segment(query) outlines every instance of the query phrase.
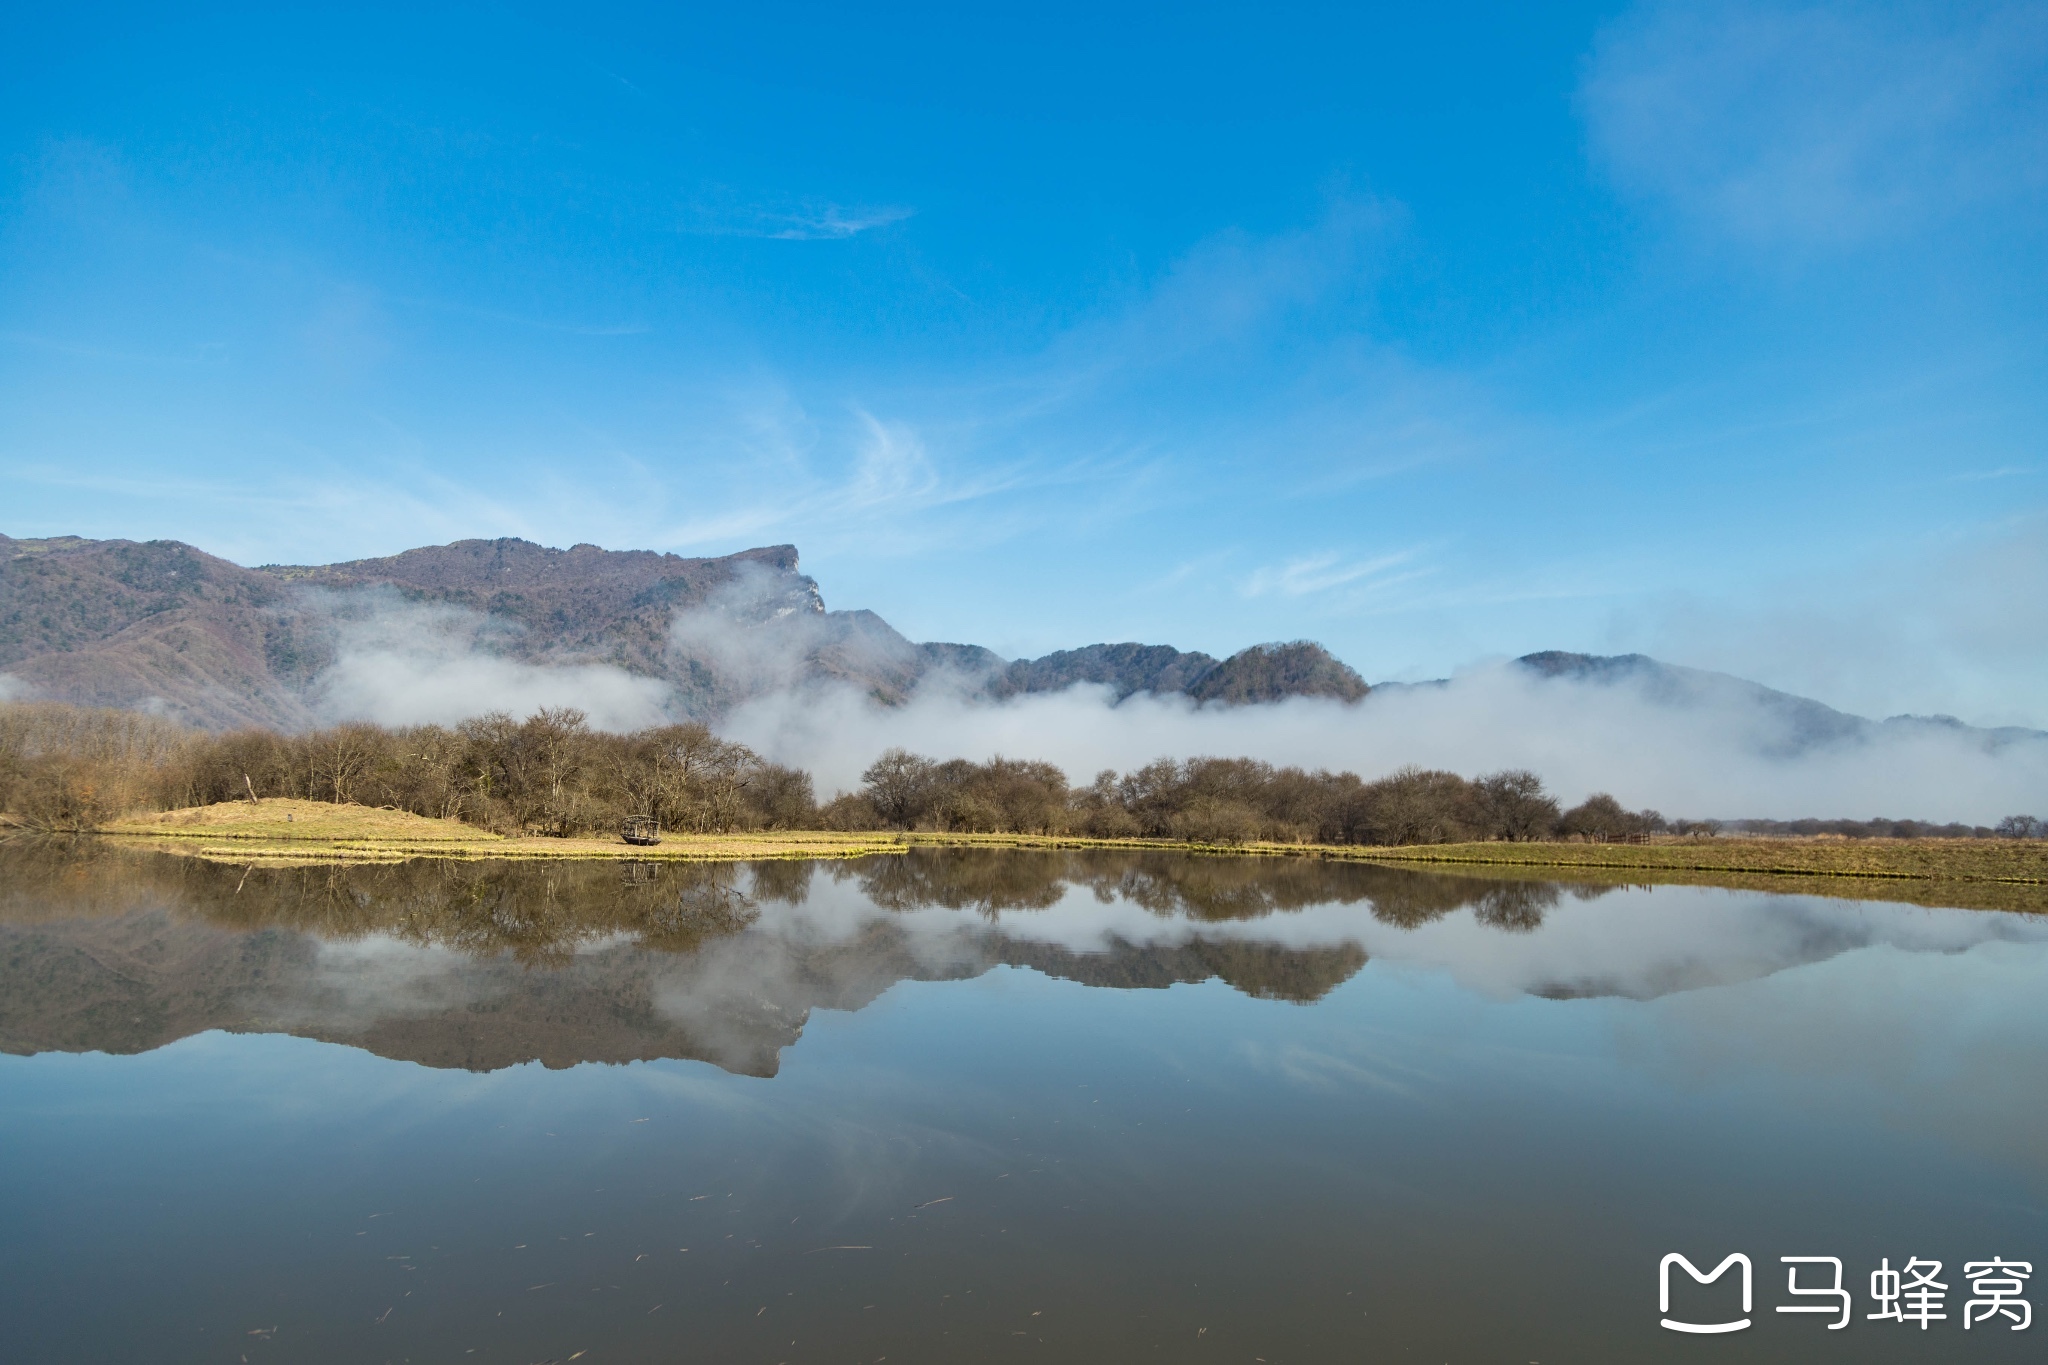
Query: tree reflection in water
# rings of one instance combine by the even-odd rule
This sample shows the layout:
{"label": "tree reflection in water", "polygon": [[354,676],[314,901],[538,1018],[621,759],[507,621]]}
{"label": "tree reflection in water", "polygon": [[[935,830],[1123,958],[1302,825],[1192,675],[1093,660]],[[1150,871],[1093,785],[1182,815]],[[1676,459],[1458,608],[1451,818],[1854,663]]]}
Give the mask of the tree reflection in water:
{"label": "tree reflection in water", "polygon": [[[1342,925],[1288,942],[1292,915],[1320,906],[1360,906],[1385,925],[1413,929],[1470,906],[1481,924],[1513,933],[1534,929],[1565,890],[1554,883],[1476,878],[1302,858],[1229,858],[1157,852],[918,849],[849,863],[419,862],[322,867],[234,867],[80,841],[15,841],[0,852],[0,1049],[144,1050],[204,1028],[277,1029],[362,1044],[386,1055],[481,1069],[537,1058],[553,1065],[659,1056],[696,1056],[732,1069],[770,1075],[814,1007],[857,1009],[899,980],[955,979],[1009,964],[1098,987],[1142,990],[1216,979],[1257,998],[1310,1003],[1358,973],[1368,954]],[[1073,909],[1106,917],[1087,935],[1039,930]],[[1130,923],[1130,906],[1161,926],[1155,934]]]}
{"label": "tree reflection in water", "polygon": [[1381,923],[1412,929],[1469,906],[1483,924],[1516,933],[1535,929],[1564,893],[1590,900],[1615,887],[1460,875],[1316,859],[1197,856],[1158,851],[921,849],[849,862],[445,862],[242,868],[112,847],[89,840],[14,840],[0,855],[8,876],[0,893],[0,921],[122,914],[141,907],[166,907],[241,931],[284,928],[341,941],[375,934],[479,955],[504,953],[533,966],[559,965],[583,946],[623,938],[660,951],[686,953],[756,923],[762,901],[798,907],[809,900],[816,875],[851,884],[878,909],[897,913],[933,908],[974,912],[992,923],[1005,913],[1049,909],[1079,889],[1105,905],[1120,900],[1160,916],[1200,922],[1248,921],[1322,905],[1366,905]]}

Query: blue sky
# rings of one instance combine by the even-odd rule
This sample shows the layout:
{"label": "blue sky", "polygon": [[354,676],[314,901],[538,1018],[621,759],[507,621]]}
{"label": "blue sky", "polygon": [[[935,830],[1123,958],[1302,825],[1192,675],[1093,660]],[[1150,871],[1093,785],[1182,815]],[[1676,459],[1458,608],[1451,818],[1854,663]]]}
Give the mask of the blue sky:
{"label": "blue sky", "polygon": [[709,554],[792,540],[834,607],[870,606],[915,638],[974,640],[1015,655],[1122,638],[1225,652],[1262,639],[1320,638],[1371,678],[1424,677],[1527,649],[1646,650],[1882,713],[1909,709],[2048,725],[2048,373],[2048,6],[1119,6],[303,10],[15,8],[0,36],[0,531],[182,539],[244,563],[331,561],[477,535]]}

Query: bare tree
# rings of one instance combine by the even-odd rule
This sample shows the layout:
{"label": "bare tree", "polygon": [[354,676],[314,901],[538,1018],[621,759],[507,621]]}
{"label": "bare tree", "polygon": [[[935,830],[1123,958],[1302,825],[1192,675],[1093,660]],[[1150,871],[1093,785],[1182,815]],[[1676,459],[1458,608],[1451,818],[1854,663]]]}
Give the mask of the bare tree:
{"label": "bare tree", "polygon": [[1559,804],[1544,793],[1540,777],[1527,770],[1506,770],[1479,778],[1474,784],[1476,800],[1485,832],[1491,837],[1511,841],[1526,841],[1544,838],[1551,834],[1559,817]]}
{"label": "bare tree", "polygon": [[863,792],[883,821],[901,828],[911,828],[927,813],[935,769],[932,761],[899,748],[890,748],[863,773]]}
{"label": "bare tree", "polygon": [[375,767],[385,745],[386,733],[378,727],[366,724],[349,724],[336,727],[320,736],[312,752],[313,770],[317,781],[337,804],[354,804],[360,782]]}

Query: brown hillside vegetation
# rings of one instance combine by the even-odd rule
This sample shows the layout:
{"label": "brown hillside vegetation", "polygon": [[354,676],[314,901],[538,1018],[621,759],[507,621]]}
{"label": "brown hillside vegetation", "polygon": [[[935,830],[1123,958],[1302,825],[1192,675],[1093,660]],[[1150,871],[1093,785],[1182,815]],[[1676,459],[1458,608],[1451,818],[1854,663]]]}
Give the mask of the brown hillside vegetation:
{"label": "brown hillside vegetation", "polygon": [[[363,630],[401,620],[420,630],[420,608],[436,608],[433,627],[479,652],[537,664],[608,665],[663,684],[674,714],[706,720],[768,685],[842,684],[883,702],[901,702],[934,672],[995,697],[1100,682],[1122,697],[1138,692],[1177,693],[1223,705],[1305,695],[1358,699],[1365,682],[1316,644],[1258,646],[1225,660],[1163,646],[1101,645],[1013,663],[978,645],[911,641],[871,611],[828,611],[815,581],[800,571],[796,546],[767,546],[709,559],[580,544],[561,550],[514,538],[462,541],[338,564],[243,567],[176,541],[94,541],[73,536],[16,540],[0,534],[0,671],[29,685],[37,696],[91,706],[148,707],[202,728],[307,728],[318,716],[319,681]],[[754,652],[780,661],[772,684],[718,643],[736,631],[748,633]],[[708,636],[680,626],[692,621],[711,625]]]}
{"label": "brown hillside vegetation", "polygon": [[1196,701],[1215,701],[1230,704],[1254,704],[1301,696],[1333,698],[1350,703],[1362,699],[1369,689],[1362,678],[1321,646],[1306,641],[1261,645],[1238,652],[1205,674],[1187,689]]}
{"label": "brown hillside vegetation", "polygon": [[256,725],[301,728],[313,722],[309,686],[335,659],[342,629],[368,612],[426,602],[459,608],[498,623],[493,646],[512,657],[540,662],[606,663],[670,682],[691,713],[710,712],[732,697],[713,660],[677,652],[670,632],[678,611],[701,608],[743,579],[750,587],[749,609],[764,617],[790,606],[814,626],[810,662],[817,677],[845,676],[885,694],[901,695],[931,661],[870,613],[825,613],[814,582],[798,572],[795,547],[774,545],[719,558],[690,558],[644,551],[606,551],[588,544],[561,551],[514,539],[461,542],[335,565],[242,567],[177,541],[97,541],[71,537],[14,540],[0,535],[0,669],[53,698],[90,706],[154,707],[190,724],[216,729]]}

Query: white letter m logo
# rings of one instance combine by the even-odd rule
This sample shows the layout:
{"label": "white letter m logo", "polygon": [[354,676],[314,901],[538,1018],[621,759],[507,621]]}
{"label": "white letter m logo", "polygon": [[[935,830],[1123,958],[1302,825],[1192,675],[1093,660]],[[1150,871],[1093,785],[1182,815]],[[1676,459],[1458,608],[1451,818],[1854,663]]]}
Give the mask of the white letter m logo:
{"label": "white letter m logo", "polygon": [[1733,1265],[1741,1266],[1742,1311],[1747,1315],[1752,1309],[1752,1266],[1748,1257],[1740,1253],[1729,1254],[1711,1273],[1703,1273],[1681,1254],[1671,1252],[1661,1260],[1659,1274],[1659,1304],[1663,1327],[1675,1331],[1698,1334],[1717,1334],[1745,1329],[1752,1324],[1747,1316],[1735,1321],[1709,1324],[1689,1323],[1670,1319],[1670,1275],[1674,1264],[1683,1268],[1697,1284],[1707,1284],[1717,1280]]}

